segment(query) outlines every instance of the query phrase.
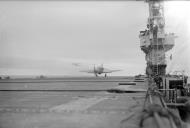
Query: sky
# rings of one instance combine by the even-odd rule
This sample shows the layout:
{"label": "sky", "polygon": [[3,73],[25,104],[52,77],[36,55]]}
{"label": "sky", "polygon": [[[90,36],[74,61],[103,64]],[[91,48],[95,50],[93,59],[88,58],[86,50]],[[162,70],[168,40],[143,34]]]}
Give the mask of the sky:
{"label": "sky", "polygon": [[[97,65],[104,64],[104,67],[112,69],[121,69],[122,71],[111,74],[114,75],[131,75],[144,74],[146,65],[144,53],[140,49],[140,44],[138,36],[140,31],[145,29],[148,16],[148,4],[144,2],[136,2],[132,1],[128,2],[122,1],[105,1],[103,2],[97,1],[38,1],[0,1],[0,75],[64,75],[73,76],[89,75],[78,71],[93,68],[93,65]],[[189,19],[187,15],[188,6],[186,7],[189,3],[182,4],[183,10],[179,12],[175,10],[179,7],[179,3],[170,4],[166,3],[165,13],[166,19],[166,31],[173,32],[179,37],[176,40],[176,45],[174,48],[168,55],[173,54],[173,59],[168,62],[167,72],[170,72],[176,69],[179,70],[184,69],[190,73],[188,57],[189,51],[189,37],[188,37],[190,25],[188,23]],[[75,66],[71,63],[80,63],[80,66]]]}

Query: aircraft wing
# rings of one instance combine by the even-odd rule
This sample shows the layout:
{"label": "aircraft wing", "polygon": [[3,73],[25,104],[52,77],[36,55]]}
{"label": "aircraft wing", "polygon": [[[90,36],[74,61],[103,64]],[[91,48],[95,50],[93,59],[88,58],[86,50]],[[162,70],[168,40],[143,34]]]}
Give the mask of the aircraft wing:
{"label": "aircraft wing", "polygon": [[120,71],[122,70],[115,70],[105,69],[105,67],[103,73],[110,73]]}
{"label": "aircraft wing", "polygon": [[80,71],[80,72],[93,73],[94,73],[94,70],[84,70]]}

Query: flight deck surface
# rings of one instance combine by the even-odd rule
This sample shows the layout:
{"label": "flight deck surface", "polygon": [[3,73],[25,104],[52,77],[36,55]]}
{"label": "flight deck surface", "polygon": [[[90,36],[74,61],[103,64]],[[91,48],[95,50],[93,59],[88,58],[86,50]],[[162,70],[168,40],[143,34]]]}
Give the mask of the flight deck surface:
{"label": "flight deck surface", "polygon": [[[57,82],[54,80],[45,80],[41,81],[39,80],[27,81],[21,80],[17,81],[13,80],[1,81],[0,84],[0,127],[3,128],[109,128],[114,128],[121,127],[125,123],[125,119],[129,118],[136,113],[141,110],[144,102],[145,92],[140,91],[138,92],[112,93],[105,91],[111,88],[120,87],[119,82],[125,83],[126,89],[146,89],[146,85],[145,82],[136,82],[136,85],[130,85],[130,82],[134,82],[134,78],[126,79],[128,78],[119,78],[115,79],[107,78],[95,78],[89,80],[85,79],[85,81],[73,79],[67,80],[69,79],[60,80]],[[128,125],[132,125],[132,123],[128,123]]]}

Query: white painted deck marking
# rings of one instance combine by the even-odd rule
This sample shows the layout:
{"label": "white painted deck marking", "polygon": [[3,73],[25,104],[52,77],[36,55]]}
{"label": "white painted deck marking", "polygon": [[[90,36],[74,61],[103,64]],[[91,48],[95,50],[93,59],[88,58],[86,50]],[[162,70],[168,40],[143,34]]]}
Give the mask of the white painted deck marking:
{"label": "white painted deck marking", "polygon": [[92,98],[81,98],[77,100],[69,102],[70,103],[60,105],[50,108],[50,111],[55,111],[59,112],[64,111],[81,111],[85,110],[101,101],[106,100],[104,99],[109,99],[105,97],[100,98],[102,97],[94,97]]}

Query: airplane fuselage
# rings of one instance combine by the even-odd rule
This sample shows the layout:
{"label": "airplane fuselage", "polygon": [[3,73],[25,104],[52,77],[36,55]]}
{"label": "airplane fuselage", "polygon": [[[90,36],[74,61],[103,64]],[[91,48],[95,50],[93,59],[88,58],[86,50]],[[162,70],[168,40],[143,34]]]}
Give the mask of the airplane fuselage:
{"label": "airplane fuselage", "polygon": [[101,67],[98,67],[94,68],[94,73],[98,74],[102,74],[104,70],[104,68],[100,66]]}

